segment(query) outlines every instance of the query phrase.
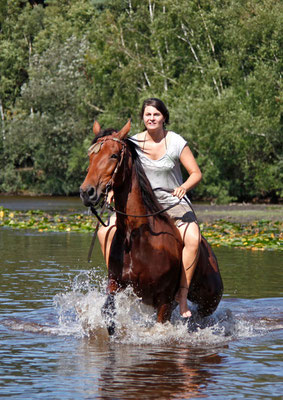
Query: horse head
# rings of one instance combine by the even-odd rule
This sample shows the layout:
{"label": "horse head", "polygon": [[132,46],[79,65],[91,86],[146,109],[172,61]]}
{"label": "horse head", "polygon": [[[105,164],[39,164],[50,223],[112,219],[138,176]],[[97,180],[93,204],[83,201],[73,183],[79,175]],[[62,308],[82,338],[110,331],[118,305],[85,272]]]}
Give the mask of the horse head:
{"label": "horse head", "polygon": [[126,137],[130,130],[131,124],[130,119],[125,126],[118,132],[114,130],[109,130],[101,131],[99,123],[95,120],[93,127],[95,138],[88,151],[89,159],[89,163],[88,172],[85,179],[80,188],[80,196],[85,206],[96,206],[107,191],[111,189],[117,180],[117,175],[119,168],[123,161],[125,146],[125,142],[123,141]]}

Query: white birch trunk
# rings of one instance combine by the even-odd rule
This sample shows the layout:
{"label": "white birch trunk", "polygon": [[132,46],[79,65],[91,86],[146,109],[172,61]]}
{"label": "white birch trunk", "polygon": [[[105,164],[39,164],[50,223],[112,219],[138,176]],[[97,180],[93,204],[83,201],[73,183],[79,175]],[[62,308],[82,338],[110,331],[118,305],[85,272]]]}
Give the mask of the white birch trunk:
{"label": "white birch trunk", "polygon": [[149,7],[150,19],[152,23],[154,19],[154,15],[155,3],[150,0],[149,1]]}

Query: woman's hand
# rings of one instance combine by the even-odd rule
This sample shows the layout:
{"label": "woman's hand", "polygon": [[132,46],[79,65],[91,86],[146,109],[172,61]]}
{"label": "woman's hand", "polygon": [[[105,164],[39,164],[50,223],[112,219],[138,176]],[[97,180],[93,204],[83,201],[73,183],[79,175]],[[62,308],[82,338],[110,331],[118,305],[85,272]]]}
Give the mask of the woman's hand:
{"label": "woman's hand", "polygon": [[114,194],[113,190],[110,190],[107,196],[106,202],[109,204],[111,204],[111,203],[113,200]]}
{"label": "woman's hand", "polygon": [[174,196],[180,198],[178,199],[182,199],[185,195],[186,194],[186,190],[182,185],[178,187],[174,189],[174,190],[172,194]]}

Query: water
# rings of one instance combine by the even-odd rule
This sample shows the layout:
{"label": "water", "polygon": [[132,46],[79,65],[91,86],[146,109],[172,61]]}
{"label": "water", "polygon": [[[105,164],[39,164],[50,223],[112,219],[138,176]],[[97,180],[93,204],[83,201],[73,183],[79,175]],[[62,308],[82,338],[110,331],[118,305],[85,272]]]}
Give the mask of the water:
{"label": "water", "polygon": [[0,289],[0,398],[65,400],[90,399],[192,399],[196,398],[223,399],[282,399],[282,381],[282,262],[279,252],[254,252],[224,248],[215,248],[220,265],[225,288],[224,297],[209,327],[190,334],[179,321],[178,310],[174,313],[171,324],[160,326],[155,323],[155,315],[152,309],[143,306],[129,291],[118,296],[117,337],[109,339],[99,310],[105,299],[105,286],[106,268],[96,243],[93,260],[89,265],[86,260],[91,238],[89,234],[45,233],[0,229],[1,272]]}

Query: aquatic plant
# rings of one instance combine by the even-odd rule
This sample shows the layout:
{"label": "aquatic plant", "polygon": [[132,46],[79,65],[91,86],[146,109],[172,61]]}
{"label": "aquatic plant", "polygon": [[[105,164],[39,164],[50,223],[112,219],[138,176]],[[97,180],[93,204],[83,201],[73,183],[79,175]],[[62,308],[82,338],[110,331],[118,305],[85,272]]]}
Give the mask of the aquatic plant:
{"label": "aquatic plant", "polygon": [[[279,221],[259,220],[247,223],[237,223],[229,222],[223,219],[219,219],[212,223],[205,222],[200,224],[201,231],[212,246],[228,246],[254,250],[278,250],[282,249],[282,238],[283,240],[282,228],[283,222]],[[38,210],[20,211],[13,211],[0,207],[0,227],[6,227],[16,229],[34,229],[40,232],[52,231],[75,232],[92,232],[95,228],[97,221],[93,216],[85,213],[77,213],[53,214]]]}

